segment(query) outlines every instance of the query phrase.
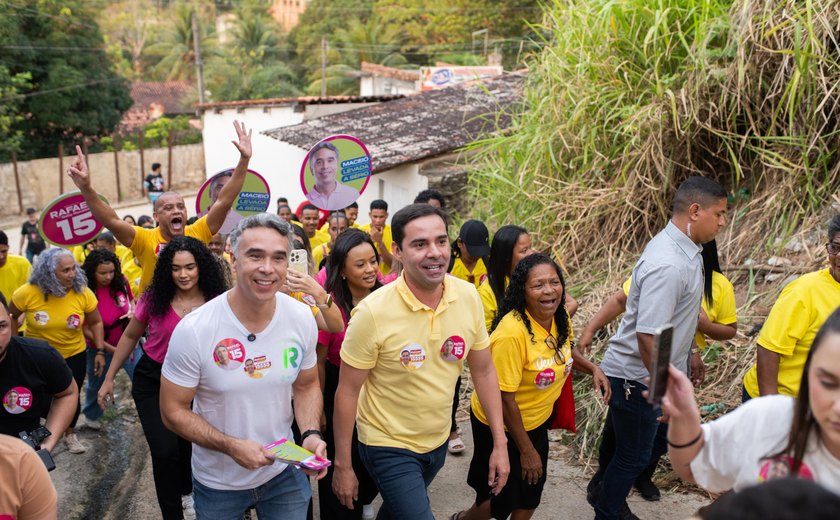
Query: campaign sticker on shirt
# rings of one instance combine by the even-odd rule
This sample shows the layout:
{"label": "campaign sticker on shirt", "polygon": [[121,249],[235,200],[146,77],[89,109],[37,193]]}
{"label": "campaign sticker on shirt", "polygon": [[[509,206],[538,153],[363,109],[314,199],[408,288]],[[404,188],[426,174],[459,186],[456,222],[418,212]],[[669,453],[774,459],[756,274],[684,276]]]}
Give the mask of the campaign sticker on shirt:
{"label": "campaign sticker on shirt", "polygon": [[[41,234],[47,242],[60,247],[68,247],[85,244],[96,238],[104,225],[95,219],[82,194],[78,190],[70,193],[61,195],[49,203],[42,212],[39,223],[39,227]],[[107,204],[109,203],[102,195],[98,196]]]}
{"label": "campaign sticker on shirt", "polygon": [[81,317],[77,314],[72,314],[66,319],[67,328],[75,330],[80,328],[81,323]]}
{"label": "campaign sticker on shirt", "polygon": [[33,317],[34,321],[39,325],[44,326],[49,322],[50,317],[48,313],[44,311],[37,311]]}
{"label": "campaign sticker on shirt", "polygon": [[465,341],[459,336],[449,336],[444,342],[441,348],[441,356],[443,360],[452,362],[462,360],[466,352]]}
{"label": "campaign sticker on shirt", "polygon": [[[770,480],[787,477],[791,476],[791,469],[793,465],[794,459],[787,455],[783,455],[777,457],[765,459],[760,468],[758,482],[764,482]],[[803,462],[799,468],[798,477],[805,480],[813,481],[814,477],[809,467]]]}
{"label": "campaign sticker on shirt", "polygon": [[542,390],[549,388],[556,380],[556,374],[554,370],[549,368],[543,370],[538,373],[535,379],[535,386]]}
{"label": "campaign sticker on shirt", "polygon": [[125,306],[127,302],[126,298],[124,294],[120,293],[117,297],[117,305],[120,309],[121,308]]}
{"label": "campaign sticker on shirt", "polygon": [[403,367],[410,371],[419,370],[425,361],[426,357],[424,349],[417,343],[406,345],[400,352],[400,362]]}
{"label": "campaign sticker on shirt", "polygon": [[3,407],[8,413],[15,414],[23,413],[31,407],[33,403],[33,397],[31,391],[24,387],[14,387],[7,391],[3,399]]}
{"label": "campaign sticker on shirt", "polygon": [[226,370],[236,370],[242,365],[246,358],[246,350],[242,343],[235,339],[231,338],[227,338],[218,342],[213,351],[213,359],[217,366]]}
{"label": "campaign sticker on shirt", "polygon": [[[270,191],[267,181],[257,172],[249,169],[246,174],[242,189],[233,204],[219,232],[225,234],[230,233],[243,218],[253,215],[266,212],[271,199]],[[203,183],[196,196],[196,213],[198,217],[206,215],[217,199],[223,187],[231,180],[234,171],[233,167],[216,173]]]}
{"label": "campaign sticker on shirt", "polygon": [[243,367],[243,370],[248,377],[252,379],[260,379],[267,374],[272,365],[266,354],[258,352],[259,353],[254,353],[245,359]]}
{"label": "campaign sticker on shirt", "polygon": [[313,146],[306,155],[300,170],[300,184],[305,197],[315,206],[323,210],[332,211],[344,209],[355,201],[366,188],[372,172],[370,153],[361,140],[349,135],[333,135],[322,140]]}

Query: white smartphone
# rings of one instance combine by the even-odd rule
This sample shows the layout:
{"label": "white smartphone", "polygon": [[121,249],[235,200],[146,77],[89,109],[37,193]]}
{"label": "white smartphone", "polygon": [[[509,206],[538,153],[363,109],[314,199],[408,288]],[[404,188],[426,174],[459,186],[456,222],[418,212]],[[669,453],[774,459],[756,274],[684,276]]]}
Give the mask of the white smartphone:
{"label": "white smartphone", "polygon": [[308,274],[308,257],[306,249],[295,249],[290,252],[289,259],[289,268],[290,268],[303,274]]}

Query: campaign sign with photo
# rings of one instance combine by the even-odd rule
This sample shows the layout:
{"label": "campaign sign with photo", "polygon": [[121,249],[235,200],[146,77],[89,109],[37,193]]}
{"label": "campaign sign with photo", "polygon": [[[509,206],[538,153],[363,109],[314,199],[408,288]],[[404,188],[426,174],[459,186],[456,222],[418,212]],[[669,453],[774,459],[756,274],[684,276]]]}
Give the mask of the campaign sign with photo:
{"label": "campaign sign with photo", "polygon": [[329,211],[342,210],[357,200],[366,188],[372,172],[370,152],[359,139],[349,135],[333,135],[322,140],[310,149],[303,162],[300,172],[301,189],[308,200],[318,208]]}
{"label": "campaign sign with photo", "polygon": [[[225,234],[231,233],[239,221],[246,217],[267,211],[271,197],[268,182],[258,173],[249,169],[246,174],[242,189],[227,216],[219,232]],[[231,180],[234,171],[232,167],[215,174],[202,184],[196,196],[196,214],[200,217],[206,215],[210,208],[216,200],[222,188]]]}
{"label": "campaign sign with photo", "polygon": [[[80,192],[77,191],[61,195],[49,203],[42,212],[39,225],[40,233],[47,242],[60,247],[68,247],[85,244],[96,238],[103,228],[103,224],[96,220]],[[102,196],[98,196],[107,204],[107,200]]]}

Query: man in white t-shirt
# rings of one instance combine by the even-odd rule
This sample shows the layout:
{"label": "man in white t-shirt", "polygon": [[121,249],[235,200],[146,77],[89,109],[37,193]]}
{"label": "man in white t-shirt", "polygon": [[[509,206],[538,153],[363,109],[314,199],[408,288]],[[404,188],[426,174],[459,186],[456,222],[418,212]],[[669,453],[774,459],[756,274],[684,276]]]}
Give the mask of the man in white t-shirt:
{"label": "man in white t-shirt", "polygon": [[[280,288],[285,281],[288,262],[290,226],[275,215],[264,213],[241,220],[231,234],[232,260],[237,279],[235,287],[184,317],[173,332],[161,379],[161,414],[167,427],[193,443],[192,463],[195,506],[198,518],[239,519],[248,508],[255,507],[260,520],[280,518],[305,519],[311,494],[309,483],[302,471],[278,462],[263,446],[283,438],[291,439],[293,418],[301,428],[303,447],[325,458],[326,446],[318,429],[323,406],[316,365],[317,326],[309,307],[280,292]],[[320,479],[327,471],[311,473]]]}

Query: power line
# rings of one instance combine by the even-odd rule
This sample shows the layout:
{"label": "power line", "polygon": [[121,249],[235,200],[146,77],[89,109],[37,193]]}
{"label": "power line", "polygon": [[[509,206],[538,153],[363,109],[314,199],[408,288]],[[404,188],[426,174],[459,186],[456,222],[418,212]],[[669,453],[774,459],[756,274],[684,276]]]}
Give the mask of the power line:
{"label": "power line", "polygon": [[22,5],[0,0],[0,5],[4,5],[13,8],[32,13],[39,16],[43,16],[58,20],[74,25],[91,29],[99,30],[98,26],[78,21],[70,17],[66,16],[55,15],[38,10],[27,7]]}
{"label": "power line", "polygon": [[4,98],[0,98],[0,102],[4,102],[16,99],[40,96],[58,92],[77,89],[94,85],[112,83],[126,81],[124,78],[119,77],[115,78],[100,80],[96,80],[78,84],[69,85],[52,89],[43,90],[10,96]]}

